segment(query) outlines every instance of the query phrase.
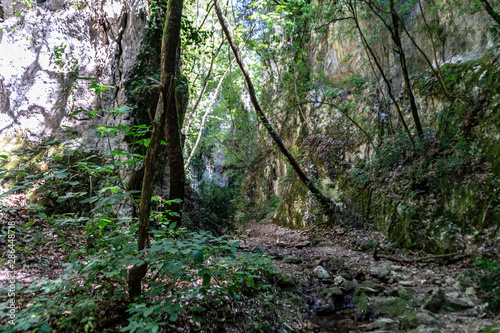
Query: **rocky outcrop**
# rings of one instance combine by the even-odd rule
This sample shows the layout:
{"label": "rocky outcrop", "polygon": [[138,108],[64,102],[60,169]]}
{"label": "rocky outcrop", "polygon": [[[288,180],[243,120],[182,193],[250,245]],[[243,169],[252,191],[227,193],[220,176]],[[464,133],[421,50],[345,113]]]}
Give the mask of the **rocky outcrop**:
{"label": "rocky outcrop", "polygon": [[[139,51],[146,22],[146,2],[139,0],[115,1],[111,0],[81,1],[48,0],[22,12],[19,17],[11,16],[3,22],[0,40],[0,135],[4,137],[17,136],[30,143],[39,143],[50,138],[62,138],[69,131],[87,144],[86,148],[97,149],[103,144],[89,129],[96,125],[125,125],[130,123],[130,117],[112,115],[104,111],[124,105],[128,102],[124,86],[129,79]],[[107,85],[109,89],[99,92],[96,85]],[[119,139],[114,142],[117,147],[126,148]],[[96,116],[92,118],[87,114],[96,111]]]}
{"label": "rocky outcrop", "polygon": [[[410,245],[416,241],[409,236],[411,220],[425,221],[420,230],[428,229],[438,241],[424,245],[430,251],[441,252],[450,251],[450,234],[444,229],[451,228],[453,223],[441,228],[435,220],[470,221],[475,218],[476,226],[482,226],[495,219],[490,209],[494,205],[473,196],[478,184],[468,187],[450,187],[443,190],[442,198],[433,195],[417,199],[392,194],[384,189],[366,186],[374,178],[357,166],[373,162],[375,149],[388,132],[390,117],[397,126],[399,122],[393,102],[388,103],[388,91],[374,64],[370,64],[360,38],[353,28],[341,21],[329,24],[324,31],[311,33],[302,49],[308,52],[307,60],[310,70],[319,78],[317,86],[307,93],[311,103],[306,103],[294,112],[289,112],[281,119],[279,128],[287,146],[302,156],[301,164],[327,195],[338,201],[344,201],[344,211],[373,220],[380,231],[402,244]],[[491,89],[492,93],[483,93],[490,88],[480,87],[482,80],[497,69],[494,59],[498,51],[498,42],[490,30],[495,23],[482,9],[472,14],[461,12],[459,5],[455,6],[443,6],[425,14],[428,20],[433,20],[441,27],[434,37],[437,61],[450,85],[456,85],[471,95],[473,100],[480,100],[484,94],[489,98],[485,113],[491,114],[487,119],[495,121],[494,110],[498,105],[498,86]],[[279,225],[303,229],[313,224],[326,222],[313,198],[276,153],[266,160],[260,176],[269,180],[256,193],[272,193],[282,200],[275,216],[275,222]],[[403,41],[409,66],[415,75],[413,81],[420,116],[423,126],[433,131],[438,129],[440,113],[452,104],[450,100],[438,95],[439,87],[422,55],[406,36]],[[401,104],[405,104],[404,82],[389,33],[375,28],[376,16],[361,22],[361,27],[390,80],[392,93]],[[419,8],[416,4],[407,17],[406,26],[419,46],[435,66],[432,47],[422,21]],[[500,142],[492,136],[494,125],[485,123],[475,127],[473,133],[484,137],[474,144],[485,146],[484,151],[490,162],[496,160],[490,152],[497,151]],[[426,207],[419,216],[408,214],[408,209],[424,202],[435,209],[435,200],[441,200],[445,217],[430,216]],[[322,102],[338,105],[346,102],[354,106],[349,120],[337,107],[325,106]],[[411,114],[408,107],[401,111],[413,134]],[[384,174],[388,180],[398,172]],[[352,121],[357,121],[365,131],[360,130]],[[356,219],[352,219],[353,225],[360,222]],[[392,115],[388,117],[387,108]],[[477,220],[478,215],[484,220]]]}

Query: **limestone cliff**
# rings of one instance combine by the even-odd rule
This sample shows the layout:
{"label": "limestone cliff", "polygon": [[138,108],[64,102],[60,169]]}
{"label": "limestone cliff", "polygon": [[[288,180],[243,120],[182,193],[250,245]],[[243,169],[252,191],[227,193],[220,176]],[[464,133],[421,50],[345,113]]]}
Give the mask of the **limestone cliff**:
{"label": "limestone cliff", "polygon": [[[499,214],[497,194],[498,184],[494,170],[498,170],[498,131],[499,85],[498,38],[494,31],[495,21],[479,8],[476,12],[459,13],[460,8],[449,6],[435,10],[426,5],[423,16],[439,23],[440,30],[433,33],[436,50],[435,58],[419,7],[415,3],[404,22],[414,41],[406,37],[402,39],[412,77],[412,88],[416,97],[419,115],[426,132],[424,141],[428,157],[419,159],[407,151],[413,151],[409,142],[394,142],[387,147],[387,134],[392,138],[399,123],[394,103],[388,96],[389,91],[373,60],[353,26],[343,22],[331,23],[320,32],[311,29],[302,50],[306,51],[309,70],[317,78],[315,87],[307,92],[308,102],[282,117],[278,125],[287,145],[301,157],[303,166],[317,181],[324,193],[343,202],[345,212],[352,223],[372,222],[381,232],[403,245],[411,246],[425,235],[434,239],[420,244],[432,251],[448,251],[455,232],[496,225]],[[256,182],[260,199],[273,194],[282,200],[275,217],[275,223],[301,229],[324,220],[314,200],[276,152],[262,164],[260,176],[269,180],[264,183]],[[403,117],[409,125],[412,136],[416,136],[404,88],[404,82],[395,46],[388,31],[375,27],[376,16],[358,21],[377,59],[389,78],[392,93],[402,108]],[[454,118],[447,126],[456,126],[458,134],[451,141],[456,142],[460,136],[468,146],[464,150],[481,157],[474,163],[471,157],[454,155],[456,151],[445,151],[443,141],[432,143],[443,128],[443,118]],[[434,69],[438,63],[448,88],[465,95],[468,102],[460,106],[456,99],[445,96],[423,54],[429,57]],[[457,167],[446,172],[437,167],[435,160],[443,164],[466,164],[475,170]],[[443,176],[451,170],[462,170],[463,177]],[[439,190],[437,184],[439,176],[447,179]],[[393,161],[383,160],[397,155]]]}
{"label": "limestone cliff", "polygon": [[[16,16],[11,11],[16,9],[4,4],[6,20],[1,24],[0,43],[0,133],[3,137],[17,137],[31,143],[39,143],[50,138],[62,139],[69,132],[78,136],[80,140],[86,142],[87,149],[98,149],[103,143],[89,129],[96,125],[125,125],[130,123],[130,118],[108,114],[103,111],[125,105],[127,101],[125,86],[135,65],[146,23],[146,2],[139,0],[116,1],[110,0],[76,1],[50,0],[34,5],[33,9],[25,9]],[[101,92],[96,91],[96,85],[104,85],[112,87]],[[125,148],[121,137],[115,143],[118,147]],[[97,117],[90,119],[87,114],[97,110]]]}

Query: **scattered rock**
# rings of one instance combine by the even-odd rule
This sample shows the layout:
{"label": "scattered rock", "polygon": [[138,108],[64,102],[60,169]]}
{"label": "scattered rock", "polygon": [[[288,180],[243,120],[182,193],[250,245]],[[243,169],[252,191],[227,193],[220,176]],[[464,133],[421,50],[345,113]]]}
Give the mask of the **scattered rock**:
{"label": "scattered rock", "polygon": [[319,316],[324,316],[329,315],[335,312],[335,309],[334,305],[330,304],[326,305],[322,305],[317,307],[316,310],[316,314]]}
{"label": "scattered rock", "polygon": [[350,292],[354,291],[357,287],[358,286],[354,283],[350,281],[345,280],[341,283],[340,288],[343,288],[346,292]]}
{"label": "scattered rock", "polygon": [[428,327],[433,327],[438,328],[439,324],[437,320],[430,313],[421,311],[422,312],[415,312],[410,314],[403,317],[401,323],[401,330],[405,331],[416,328],[421,326]]}
{"label": "scattered rock", "polygon": [[397,289],[398,295],[401,299],[406,300],[410,300],[414,298],[416,293],[415,289],[411,288],[406,288],[402,287]]}
{"label": "scattered rock", "polygon": [[339,275],[340,276],[336,276],[334,279],[334,285],[337,286],[341,285],[344,281],[346,281],[343,277]]}
{"label": "scattered rock", "polygon": [[318,277],[320,279],[326,279],[330,277],[329,273],[321,266],[316,266],[318,267],[314,268],[313,272],[317,278]]}
{"label": "scattered rock", "polygon": [[361,283],[361,286],[366,287],[377,290],[377,291],[382,292],[384,290],[384,286],[380,284],[376,283],[372,281],[365,281]]}
{"label": "scattered rock", "polygon": [[471,324],[468,330],[469,333],[476,333],[483,332],[496,333],[500,332],[500,323],[495,324],[491,321],[486,319],[482,319],[476,321]]}
{"label": "scattered rock", "polygon": [[466,287],[465,294],[465,295],[469,296],[473,296],[476,295],[476,291],[474,287],[468,287],[467,289]]}
{"label": "scattered rock", "polygon": [[340,276],[341,276],[345,279],[348,280],[352,280],[352,275],[348,273],[341,273]]}
{"label": "scattered rock", "polygon": [[385,298],[377,298],[373,305],[373,310],[383,314],[397,315],[401,315],[408,312],[407,306],[407,302],[398,297],[387,297]]}
{"label": "scattered rock", "polygon": [[445,295],[443,290],[439,288],[437,288],[433,290],[431,295],[429,299],[424,303],[423,308],[431,311],[435,313],[437,313],[446,303]]}
{"label": "scattered rock", "polygon": [[365,286],[360,286],[355,290],[355,294],[358,295],[363,293],[367,294],[371,294],[374,295],[379,294],[379,291],[376,290]]}
{"label": "scattered rock", "polygon": [[312,267],[320,266],[322,264],[323,260],[321,259],[315,259],[317,260],[313,260],[307,263],[307,267],[313,268]]}
{"label": "scattered rock", "polygon": [[395,320],[388,318],[378,318],[376,321],[369,325],[369,330],[390,330],[392,331],[397,329],[399,323]]}
{"label": "scattered rock", "polygon": [[295,245],[295,248],[300,249],[307,247],[311,245],[311,242],[309,241],[303,241],[305,242],[301,242]]}
{"label": "scattered rock", "polygon": [[385,267],[373,267],[370,272],[373,277],[375,278],[384,279],[388,277],[390,273],[390,272],[389,268]]}
{"label": "scattered rock", "polygon": [[276,243],[277,246],[280,247],[286,247],[290,246],[286,243],[278,239]]}
{"label": "scattered rock", "polygon": [[295,264],[299,264],[303,261],[302,260],[300,257],[296,256],[291,256],[284,259],[283,260],[284,263]]}
{"label": "scattered rock", "polygon": [[416,285],[416,282],[412,280],[407,280],[409,281],[399,281],[399,283],[401,286],[408,287],[412,287]]}
{"label": "scattered rock", "polygon": [[328,288],[323,290],[320,295],[324,303],[329,304],[334,304],[335,299],[338,299],[343,298],[343,293],[341,289],[337,287],[332,287],[334,288]]}
{"label": "scattered rock", "polygon": [[472,308],[475,306],[473,301],[470,299],[465,297],[461,298],[448,297],[446,300],[446,308],[452,311],[459,311],[467,309]]}
{"label": "scattered rock", "polygon": [[447,278],[446,280],[445,278],[445,283],[449,285],[452,285],[456,282],[455,279],[451,278]]}

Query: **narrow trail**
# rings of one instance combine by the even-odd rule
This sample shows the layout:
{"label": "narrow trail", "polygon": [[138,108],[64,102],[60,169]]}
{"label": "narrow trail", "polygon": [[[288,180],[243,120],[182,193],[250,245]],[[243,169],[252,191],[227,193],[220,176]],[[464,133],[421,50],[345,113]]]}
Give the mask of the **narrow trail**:
{"label": "narrow trail", "polygon": [[500,332],[500,318],[487,314],[474,286],[469,286],[466,277],[472,265],[469,258],[452,263],[441,260],[439,264],[435,261],[408,263],[397,263],[386,260],[375,261],[371,252],[366,252],[375,241],[380,242],[381,251],[398,257],[400,251],[391,247],[380,235],[369,231],[346,231],[338,227],[316,234],[292,230],[274,225],[269,221],[247,224],[239,229],[242,238],[241,249],[245,251],[254,251],[258,248],[274,257],[273,263],[294,282],[294,288],[283,288],[283,297],[287,308],[295,310],[295,320],[300,332],[393,332],[397,331],[428,332],[480,332],[488,327],[494,327],[493,332]]}

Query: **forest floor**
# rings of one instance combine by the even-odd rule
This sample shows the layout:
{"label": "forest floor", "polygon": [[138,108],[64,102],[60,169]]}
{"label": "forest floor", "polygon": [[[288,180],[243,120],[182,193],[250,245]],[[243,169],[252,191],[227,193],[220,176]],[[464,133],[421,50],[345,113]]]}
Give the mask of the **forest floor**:
{"label": "forest floor", "polygon": [[[334,227],[316,232],[300,232],[277,226],[268,221],[250,223],[239,228],[239,232],[242,236],[241,248],[251,251],[258,247],[274,257],[273,263],[285,274],[291,276],[296,285],[295,290],[283,292],[284,303],[295,310],[296,330],[306,332],[392,332],[396,331],[433,332],[480,332],[488,328],[487,332],[500,332],[500,316],[485,312],[485,304],[478,295],[480,291],[473,282],[474,266],[469,255],[460,254],[440,258],[416,253],[405,253],[389,244],[380,234],[367,230],[347,230],[341,227]],[[388,257],[375,260],[373,250],[375,244],[381,253]]]}
{"label": "forest floor", "polygon": [[[321,230],[297,231],[277,226],[268,219],[260,222],[252,222],[239,227],[240,252],[262,252],[270,255],[277,269],[290,278],[288,282],[274,287],[279,298],[278,307],[281,321],[285,321],[298,332],[481,332],[488,328],[487,332],[500,332],[500,316],[488,312],[475,278],[476,271],[471,256],[462,254],[445,257],[434,257],[419,253],[406,252],[394,247],[380,235],[370,230],[349,229],[336,226]],[[0,215],[3,234],[11,221],[21,228],[16,238],[17,268],[15,274],[18,291],[24,290],[35,281],[59,279],[73,249],[86,246],[85,231],[54,229],[51,225],[53,221],[31,216],[27,210],[19,209],[11,212],[1,211]],[[9,281],[5,251],[0,272],[0,289],[6,289]],[[20,309],[30,306],[30,299],[35,295],[18,292],[16,304]],[[123,314],[118,311],[106,312],[107,320],[122,321]],[[23,206],[24,196],[14,198],[13,205]],[[0,294],[0,300],[3,305],[7,301],[6,294]],[[0,244],[4,249],[8,238],[0,238]],[[377,253],[373,253],[374,246],[379,249]]]}

